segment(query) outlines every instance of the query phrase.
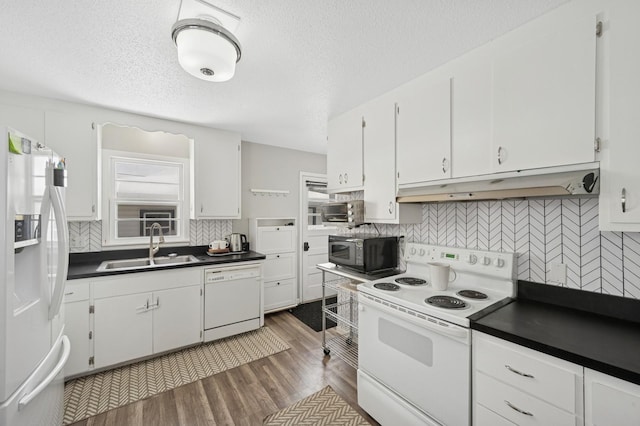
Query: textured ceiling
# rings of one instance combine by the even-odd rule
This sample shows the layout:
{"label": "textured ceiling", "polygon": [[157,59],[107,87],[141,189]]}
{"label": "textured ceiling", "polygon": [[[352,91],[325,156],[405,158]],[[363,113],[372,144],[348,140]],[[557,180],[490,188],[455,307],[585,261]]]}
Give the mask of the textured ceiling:
{"label": "textured ceiling", "polygon": [[213,4],[241,17],[241,22],[235,34],[242,44],[243,55],[234,78],[226,83],[210,83],[192,77],[180,68],[169,32],[181,6],[179,0],[39,0],[0,0],[0,89],[84,103],[241,132],[243,140],[315,152],[326,152],[326,130],[327,120],[424,73],[561,4],[567,0],[237,0],[208,0]]}

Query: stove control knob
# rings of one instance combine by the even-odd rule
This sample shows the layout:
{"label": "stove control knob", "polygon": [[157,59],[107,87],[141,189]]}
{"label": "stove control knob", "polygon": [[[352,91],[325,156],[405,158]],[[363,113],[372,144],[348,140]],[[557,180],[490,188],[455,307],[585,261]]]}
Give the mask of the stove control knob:
{"label": "stove control knob", "polygon": [[503,259],[499,258],[498,258],[493,261],[494,266],[495,266],[499,268],[503,267],[505,263]]}
{"label": "stove control knob", "polygon": [[482,264],[486,266],[491,265],[491,260],[490,258],[485,256],[484,258],[483,256]]}
{"label": "stove control knob", "polygon": [[419,256],[424,256],[426,253],[425,249],[421,248],[419,251]]}
{"label": "stove control knob", "polygon": [[410,250],[410,254],[413,255],[415,255],[417,251],[415,247],[412,247]]}
{"label": "stove control knob", "polygon": [[469,254],[467,258],[467,262],[472,265],[477,263],[477,256],[473,254]]}

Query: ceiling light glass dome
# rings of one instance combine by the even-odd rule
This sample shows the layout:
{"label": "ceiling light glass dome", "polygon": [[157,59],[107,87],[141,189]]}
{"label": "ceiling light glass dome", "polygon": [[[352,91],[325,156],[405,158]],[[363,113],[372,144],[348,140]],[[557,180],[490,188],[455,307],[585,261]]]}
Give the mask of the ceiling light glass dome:
{"label": "ceiling light glass dome", "polygon": [[184,19],[176,22],[172,28],[172,37],[177,47],[179,63],[187,72],[203,80],[218,82],[226,81],[232,78],[235,72],[236,64],[241,59],[241,48],[239,42],[232,34],[219,24],[203,19]]}

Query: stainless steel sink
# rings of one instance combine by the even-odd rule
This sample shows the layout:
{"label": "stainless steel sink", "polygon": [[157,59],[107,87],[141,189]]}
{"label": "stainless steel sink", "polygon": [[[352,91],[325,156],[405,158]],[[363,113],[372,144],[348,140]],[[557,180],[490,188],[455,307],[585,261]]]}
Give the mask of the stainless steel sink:
{"label": "stainless steel sink", "polygon": [[199,259],[191,255],[182,255],[178,256],[169,256],[155,257],[153,262],[157,265],[179,264],[184,263],[199,262]]}
{"label": "stainless steel sink", "polygon": [[140,269],[146,269],[163,266],[171,265],[175,265],[195,262],[199,262],[199,259],[192,255],[182,255],[178,256],[162,256],[153,258],[153,263],[147,258],[111,260],[102,262],[97,269],[98,272]]}

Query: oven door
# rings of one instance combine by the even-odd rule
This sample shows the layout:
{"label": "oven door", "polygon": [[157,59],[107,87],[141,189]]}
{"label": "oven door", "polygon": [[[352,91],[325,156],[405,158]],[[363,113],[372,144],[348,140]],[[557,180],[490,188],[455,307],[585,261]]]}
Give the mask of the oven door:
{"label": "oven door", "polygon": [[364,265],[359,265],[357,259],[357,249],[355,241],[343,240],[339,240],[331,241],[330,239],[328,247],[328,258],[330,262],[339,265],[359,269]]}
{"label": "oven door", "polygon": [[465,328],[442,321],[402,308],[389,304],[384,305],[360,293],[359,332],[359,369],[436,421],[444,425],[470,425],[470,331]]}

